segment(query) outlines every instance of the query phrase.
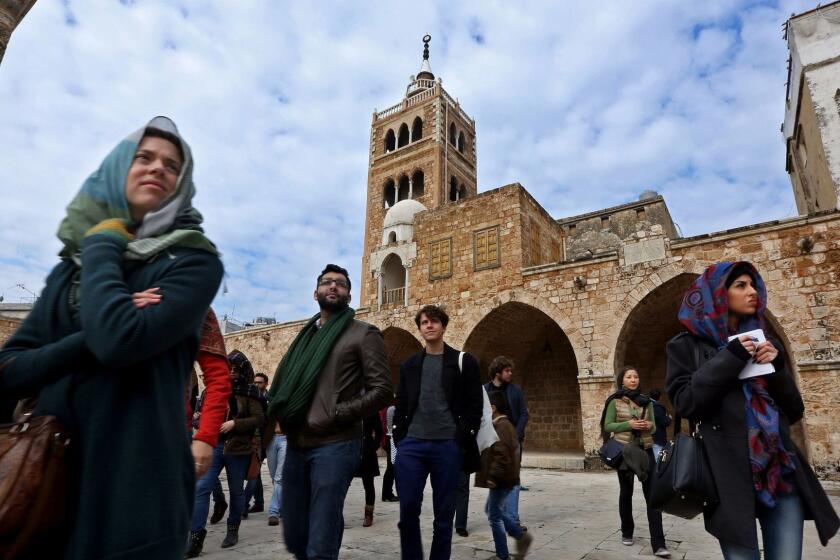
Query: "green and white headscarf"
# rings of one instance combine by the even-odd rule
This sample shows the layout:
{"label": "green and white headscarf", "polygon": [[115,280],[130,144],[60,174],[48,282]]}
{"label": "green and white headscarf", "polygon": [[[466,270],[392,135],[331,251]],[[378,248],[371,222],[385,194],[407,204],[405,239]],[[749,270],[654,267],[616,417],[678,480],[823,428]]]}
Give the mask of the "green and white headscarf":
{"label": "green and white headscarf", "polygon": [[202,215],[190,204],[196,191],[192,178],[193,162],[189,146],[180,135],[174,122],[166,117],[159,116],[154,118],[144,127],[131,134],[117,145],[105,158],[99,168],[87,178],[79,192],[67,207],[67,213],[58,230],[58,237],[65,246],[60,253],[61,258],[73,258],[77,263],[82,240],[87,230],[104,220],[115,218],[131,221],[130,209],[125,196],[126,179],[138,147],[148,129],[156,129],[175,136],[179,141],[184,159],[174,193],[157,209],[146,214],[140,224],[136,224],[135,239],[128,243],[124,258],[131,260],[146,260],[171,247],[186,247],[199,249],[218,254],[215,245],[206,238],[201,227]]}

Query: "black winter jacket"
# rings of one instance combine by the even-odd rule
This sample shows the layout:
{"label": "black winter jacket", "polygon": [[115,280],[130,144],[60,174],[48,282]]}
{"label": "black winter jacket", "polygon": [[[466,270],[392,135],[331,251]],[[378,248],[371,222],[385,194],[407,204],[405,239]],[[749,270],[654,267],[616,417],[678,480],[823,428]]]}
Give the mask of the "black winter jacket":
{"label": "black winter jacket", "polygon": [[[701,422],[700,429],[720,499],[718,506],[713,511],[704,513],[706,530],[720,540],[758,549],[755,519],[757,507],[749,460],[748,435],[745,418],[745,401],[739,375],[750,355],[725,348],[719,350],[704,340],[689,333],[681,333],[667,343],[667,393],[676,410],[682,417]],[[825,546],[840,526],[840,521],[809,464],[790,438],[789,425],[802,419],[804,411],[802,397],[786,367],[782,347],[776,340],[770,340],[780,352],[773,364],[777,372],[766,376],[768,390],[779,409],[781,437],[785,447],[796,454],[795,486],[804,506],[807,519],[814,519],[821,543]]]}
{"label": "black winter jacket", "polygon": [[[445,344],[443,359],[443,369],[441,378],[448,405],[456,425],[456,442],[463,452],[475,453],[476,464],[478,459],[475,436],[480,426],[483,409],[483,398],[479,364],[471,354],[465,353],[463,360],[463,371],[459,371],[459,351]],[[408,358],[401,366],[393,425],[393,438],[398,444],[406,435],[419,401],[423,362],[425,355],[425,349]]]}

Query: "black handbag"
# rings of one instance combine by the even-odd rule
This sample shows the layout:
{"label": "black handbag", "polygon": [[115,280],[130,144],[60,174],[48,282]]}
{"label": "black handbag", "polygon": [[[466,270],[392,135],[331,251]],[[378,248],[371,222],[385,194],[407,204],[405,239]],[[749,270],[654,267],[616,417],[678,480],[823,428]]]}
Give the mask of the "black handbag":
{"label": "black handbag", "polygon": [[704,511],[714,508],[719,502],[718,494],[698,425],[690,435],[680,432],[681,417],[674,415],[674,437],[660,453],[659,460],[653,473],[649,504],[652,509],[687,519],[692,519]]}
{"label": "black handbag", "polygon": [[598,452],[600,457],[605,465],[613,469],[618,469],[623,459],[623,454],[624,444],[612,438],[608,438],[604,443]]}

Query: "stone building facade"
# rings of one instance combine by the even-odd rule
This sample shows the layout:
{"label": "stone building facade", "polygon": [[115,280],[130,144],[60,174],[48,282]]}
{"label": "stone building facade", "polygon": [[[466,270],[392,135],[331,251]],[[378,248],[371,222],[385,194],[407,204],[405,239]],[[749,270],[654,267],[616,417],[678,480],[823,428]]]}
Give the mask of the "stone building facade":
{"label": "stone building facade", "polygon": [[1,63],[12,33],[37,0],[0,0],[0,61]]}
{"label": "stone building facade", "polygon": [[[806,400],[806,418],[795,427],[795,436],[816,467],[827,476],[840,474],[840,432],[832,430],[833,413],[840,409],[840,219],[835,204],[816,213],[687,238],[681,237],[661,196],[647,191],[635,202],[574,217],[554,219],[519,183],[477,193],[475,123],[434,77],[425,57],[419,76],[412,79],[402,102],[372,117],[363,274],[357,293],[358,317],[382,328],[395,383],[400,362],[422,346],[412,317],[426,303],[444,304],[452,318],[446,335],[450,343],[476,355],[485,370],[494,356],[504,353],[516,361],[515,378],[522,386],[531,412],[526,451],[552,451],[591,456],[599,445],[599,418],[605,397],[613,391],[613,371],[627,363],[640,368],[644,390],[665,385],[665,342],[682,330],[675,317],[683,292],[706,266],[721,260],[751,260],[766,279],[769,296],[769,331],[784,343],[790,367]],[[257,369],[271,374],[303,322],[295,322],[230,334],[226,341],[251,357]]]}
{"label": "stone building facade", "polygon": [[838,75],[840,68],[840,2],[832,2],[807,12],[791,17],[785,25],[785,36],[790,51],[784,122],[782,127],[787,149],[786,169],[790,175],[799,214],[806,214],[834,209],[838,206],[840,178],[840,93]]}

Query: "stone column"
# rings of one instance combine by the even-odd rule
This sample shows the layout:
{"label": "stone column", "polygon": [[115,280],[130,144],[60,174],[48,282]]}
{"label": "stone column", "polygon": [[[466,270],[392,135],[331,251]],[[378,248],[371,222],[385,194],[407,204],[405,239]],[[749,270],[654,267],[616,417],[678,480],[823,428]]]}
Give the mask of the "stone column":
{"label": "stone column", "polygon": [[12,33],[37,0],[0,0],[0,62],[1,64],[7,46]]}

